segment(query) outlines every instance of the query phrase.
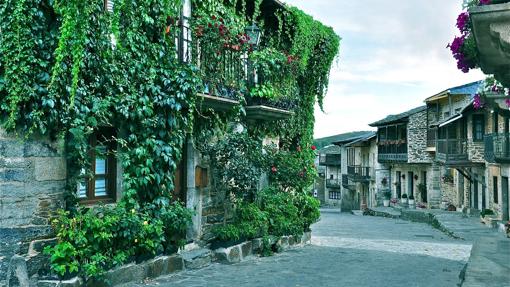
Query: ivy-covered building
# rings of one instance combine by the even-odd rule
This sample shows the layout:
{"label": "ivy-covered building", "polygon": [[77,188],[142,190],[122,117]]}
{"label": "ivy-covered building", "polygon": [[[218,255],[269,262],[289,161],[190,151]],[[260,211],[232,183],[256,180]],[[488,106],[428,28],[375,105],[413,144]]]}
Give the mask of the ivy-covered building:
{"label": "ivy-covered building", "polygon": [[[203,1],[120,1],[7,1],[0,3],[0,96],[0,285],[14,286],[29,281],[34,285],[39,280],[78,275],[87,280],[98,278],[109,268],[161,254],[170,254],[183,246],[207,247],[212,241],[303,233],[318,217],[318,206],[309,193],[316,174],[312,145],[314,103],[321,103],[327,87],[330,67],[338,52],[339,38],[333,31],[299,10],[275,0]],[[16,271],[19,264],[26,265],[27,271],[20,275]]]}

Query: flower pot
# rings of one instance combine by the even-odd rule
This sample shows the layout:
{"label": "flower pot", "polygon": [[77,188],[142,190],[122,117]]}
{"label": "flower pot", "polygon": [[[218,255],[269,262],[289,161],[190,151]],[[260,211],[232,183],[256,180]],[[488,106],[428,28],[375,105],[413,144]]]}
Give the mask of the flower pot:
{"label": "flower pot", "polygon": [[415,200],[413,199],[408,199],[408,204],[410,205],[414,205],[415,204]]}
{"label": "flower pot", "polygon": [[389,199],[384,199],[383,202],[384,207],[389,207],[390,201]]}
{"label": "flower pot", "polygon": [[408,199],[406,198],[401,198],[401,204],[407,204],[408,203]]}

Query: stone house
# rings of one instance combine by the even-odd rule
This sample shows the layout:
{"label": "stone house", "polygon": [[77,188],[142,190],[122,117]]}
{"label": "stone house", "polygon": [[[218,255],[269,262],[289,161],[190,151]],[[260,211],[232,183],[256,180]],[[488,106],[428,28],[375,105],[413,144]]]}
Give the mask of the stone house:
{"label": "stone house", "polygon": [[348,182],[347,187],[352,183],[355,187],[355,194],[360,205],[356,209],[364,210],[368,207],[372,207],[377,205],[375,196],[376,192],[376,171],[380,169],[380,165],[377,160],[376,132],[371,132],[364,136],[345,145],[347,153],[347,177],[343,177],[344,181]]}
{"label": "stone house", "polygon": [[437,178],[441,187],[442,195],[441,201],[445,204],[451,204],[459,208],[469,208],[477,210],[482,210],[488,206],[487,187],[487,174],[484,156],[484,139],[487,127],[487,114],[482,110],[474,110],[473,105],[473,97],[483,82],[474,82],[468,84],[448,89],[426,99],[428,118],[428,151],[433,155],[440,168],[441,176]]}
{"label": "stone house", "polygon": [[390,115],[379,121],[370,124],[370,126],[378,128],[377,134],[378,160],[381,166],[381,171],[379,176],[386,184],[380,184],[377,199],[382,198],[382,192],[386,190],[390,190],[393,198],[399,199],[404,194],[413,195],[417,202],[425,203],[434,202],[439,196],[439,187],[433,183],[433,179],[437,176],[437,168],[433,167],[433,158],[427,151],[427,110],[426,106],[421,106],[400,114],[394,115]]}
{"label": "stone house", "polygon": [[[369,157],[365,154],[369,146],[367,143],[373,135],[372,131],[356,133],[354,136],[350,133],[346,136],[342,138],[337,138],[334,144],[340,147],[341,155],[341,179],[339,182],[340,186],[341,198],[340,206],[342,212],[346,212],[360,209],[360,203],[362,199],[361,195],[362,193],[368,197],[369,188],[368,184],[372,169],[368,166],[369,161]],[[363,155],[366,157],[365,162],[361,162],[362,149],[364,150]],[[365,170],[360,169],[362,164],[364,164]],[[355,144],[352,146],[348,146],[351,144]]]}
{"label": "stone house", "polygon": [[486,133],[484,141],[486,166],[487,172],[487,193],[484,201],[482,196],[482,206],[495,212],[498,220],[509,221],[510,205],[509,187],[510,167],[510,140],[509,136],[510,124],[510,113],[503,100],[504,96],[500,95],[492,95],[485,112],[487,118],[486,125]]}
{"label": "stone house", "polygon": [[335,145],[329,145],[319,150],[318,157],[319,158],[318,162],[320,171],[319,174],[319,178],[317,181],[318,185],[316,187],[318,199],[321,201],[321,204],[333,206],[339,206],[341,199],[341,151],[339,147]]}
{"label": "stone house", "polygon": [[[50,221],[57,209],[65,207],[66,184],[68,178],[66,156],[62,141],[51,141],[47,138],[35,136],[25,139],[0,129],[0,286],[5,286],[11,259],[14,255],[23,257],[27,264],[28,278],[34,278],[47,275],[48,258],[42,255],[43,248],[54,241]],[[175,174],[175,188],[172,196],[183,203],[194,212],[187,239],[190,246],[203,246],[213,238],[211,230],[217,224],[223,222],[224,212],[223,206],[224,194],[219,193],[212,188],[211,168],[209,162],[196,148],[191,137],[185,142],[182,159]],[[95,133],[91,139],[92,145],[97,149],[104,150],[107,156],[101,157],[90,156],[94,176],[89,180],[81,182],[76,188],[77,197],[83,205],[93,206],[99,203],[114,204],[122,198],[122,166],[115,155],[118,148],[110,139],[118,134],[113,128],[104,128]],[[249,128],[250,122],[271,121],[288,118],[293,114],[287,107],[272,106],[268,103],[251,103],[246,106],[245,126],[239,126],[240,129]],[[211,94],[205,90],[197,95],[201,100],[201,109],[212,109],[219,114],[230,111],[241,102],[226,95]],[[190,61],[189,41],[191,41],[187,19],[191,17],[191,0],[186,0],[183,5],[181,27],[183,36],[179,38],[178,55],[182,61]],[[283,8],[283,4],[278,1],[266,0],[263,6],[262,17],[275,17],[275,10]],[[266,139],[266,141],[278,144],[278,139]],[[262,179],[260,188],[265,185]]]}

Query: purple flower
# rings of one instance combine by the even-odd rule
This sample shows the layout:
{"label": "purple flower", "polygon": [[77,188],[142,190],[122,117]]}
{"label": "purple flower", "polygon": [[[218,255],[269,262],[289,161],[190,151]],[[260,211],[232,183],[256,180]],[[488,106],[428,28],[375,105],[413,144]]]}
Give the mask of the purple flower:
{"label": "purple flower", "polygon": [[491,4],[492,0],[479,0],[479,6],[486,5],[487,5]]}
{"label": "purple flower", "polygon": [[477,93],[474,97],[473,102],[473,107],[476,109],[480,109],[484,107],[484,102],[482,100],[480,95],[478,94]]}
{"label": "purple flower", "polygon": [[448,46],[454,55],[454,56],[461,53],[461,49],[463,45],[465,40],[465,36],[463,35],[459,37],[456,36],[451,44],[448,45]]}
{"label": "purple flower", "polygon": [[510,107],[510,99],[506,98],[508,99],[505,99],[505,104],[508,106],[506,107]]}
{"label": "purple flower", "polygon": [[458,29],[462,32],[463,32],[467,31],[469,27],[468,28],[469,17],[469,13],[466,11],[460,14],[457,19],[457,23],[456,25]]}

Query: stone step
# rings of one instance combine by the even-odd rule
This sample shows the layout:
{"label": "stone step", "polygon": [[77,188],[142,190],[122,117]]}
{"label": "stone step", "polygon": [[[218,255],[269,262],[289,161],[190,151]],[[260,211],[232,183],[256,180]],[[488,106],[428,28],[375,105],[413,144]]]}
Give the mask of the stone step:
{"label": "stone step", "polygon": [[210,265],[213,257],[212,251],[210,249],[204,248],[198,248],[200,249],[196,249],[188,251],[184,251],[180,253],[180,254],[184,261],[185,267],[187,269],[199,269],[204,267]]}

